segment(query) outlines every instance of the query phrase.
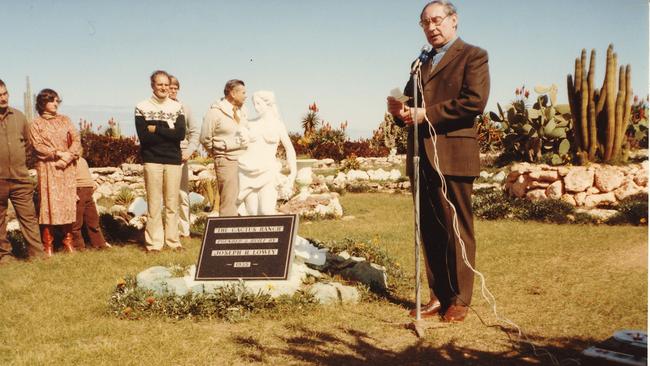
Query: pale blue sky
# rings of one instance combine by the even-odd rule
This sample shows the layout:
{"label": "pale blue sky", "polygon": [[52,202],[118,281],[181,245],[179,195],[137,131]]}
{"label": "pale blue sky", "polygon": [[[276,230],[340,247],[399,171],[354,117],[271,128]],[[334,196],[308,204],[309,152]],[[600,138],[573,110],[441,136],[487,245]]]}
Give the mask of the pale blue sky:
{"label": "pale blue sky", "polygon": [[[5,34],[0,76],[9,86],[12,105],[22,108],[26,74],[31,77],[33,92],[48,87],[57,90],[65,101],[60,111],[76,120],[82,116],[103,124],[111,115],[120,121],[123,131],[133,133],[132,106],[151,94],[148,78],[153,69],[164,69],[179,77],[181,84],[180,98],[191,106],[194,116],[201,118],[212,101],[220,97],[226,80],[236,78],[244,80],[250,93],[262,89],[275,91],[279,107],[289,130],[298,131],[300,118],[314,100],[319,106],[321,117],[336,125],[348,119],[350,135],[368,137],[383,118],[386,96],[393,87],[403,87],[408,75],[409,65],[426,41],[418,24],[420,10],[426,1],[351,0],[309,1],[278,0],[254,1],[19,1],[0,0]],[[514,96],[514,89],[524,83],[528,86],[556,83],[559,88],[559,102],[566,102],[566,78],[582,48],[597,49],[597,81],[602,82],[606,46],[613,42],[621,64],[632,64],[634,93],[644,96],[648,93],[648,0],[507,0],[497,1],[465,0],[455,2],[459,13],[459,35],[467,42],[480,46],[489,52],[492,87],[488,110],[494,109],[497,101],[506,105]]]}

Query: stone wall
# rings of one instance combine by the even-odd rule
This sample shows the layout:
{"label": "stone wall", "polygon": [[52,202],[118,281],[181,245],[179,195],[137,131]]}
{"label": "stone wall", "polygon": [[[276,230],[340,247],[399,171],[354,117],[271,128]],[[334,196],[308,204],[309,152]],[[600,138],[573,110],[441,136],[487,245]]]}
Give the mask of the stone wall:
{"label": "stone wall", "polygon": [[577,207],[590,208],[616,205],[618,201],[639,193],[648,193],[648,160],[640,164],[631,164],[620,166],[593,164],[587,167],[582,166],[570,167],[557,167],[524,163],[517,163],[512,165],[505,182],[504,189],[512,196],[533,200],[550,199],[558,199],[569,203]]}

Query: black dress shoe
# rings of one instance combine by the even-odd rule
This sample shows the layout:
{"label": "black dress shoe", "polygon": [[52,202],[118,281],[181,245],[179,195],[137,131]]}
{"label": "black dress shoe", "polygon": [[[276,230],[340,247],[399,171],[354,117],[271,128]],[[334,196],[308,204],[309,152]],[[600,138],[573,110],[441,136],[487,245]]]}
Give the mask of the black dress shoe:
{"label": "black dress shoe", "polygon": [[459,322],[463,321],[466,317],[468,313],[468,307],[463,305],[451,305],[445,312],[441,319],[445,322]]}
{"label": "black dress shoe", "polygon": [[[421,318],[430,318],[438,315],[441,308],[440,302],[436,299],[431,301],[420,308],[420,312]],[[409,314],[409,315],[414,318],[418,315],[416,313],[417,309],[412,309]]]}

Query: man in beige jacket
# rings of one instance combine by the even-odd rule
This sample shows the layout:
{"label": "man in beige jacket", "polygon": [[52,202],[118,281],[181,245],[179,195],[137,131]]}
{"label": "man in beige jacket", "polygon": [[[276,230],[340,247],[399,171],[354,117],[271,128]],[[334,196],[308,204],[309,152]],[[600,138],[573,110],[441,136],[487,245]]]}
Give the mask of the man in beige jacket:
{"label": "man in beige jacket", "polygon": [[212,105],[204,117],[200,137],[200,142],[214,159],[219,195],[219,216],[237,216],[237,210],[236,203],[239,191],[238,170],[238,158],[245,150],[249,142],[248,129],[248,122],[245,113],[242,108],[246,98],[246,91],[244,81],[234,79],[228,81],[224,88],[224,97]]}

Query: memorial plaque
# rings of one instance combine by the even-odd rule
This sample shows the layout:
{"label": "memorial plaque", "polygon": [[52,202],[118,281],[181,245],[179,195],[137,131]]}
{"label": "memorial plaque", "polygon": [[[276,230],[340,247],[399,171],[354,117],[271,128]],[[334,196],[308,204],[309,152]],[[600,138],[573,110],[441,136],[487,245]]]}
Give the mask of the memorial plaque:
{"label": "memorial plaque", "polygon": [[252,280],[286,279],[293,256],[293,242],[297,227],[297,215],[268,215],[261,216],[219,217],[208,218],[202,244],[196,272],[195,280],[233,280],[237,279]]}

